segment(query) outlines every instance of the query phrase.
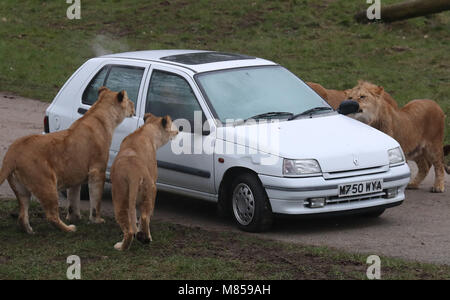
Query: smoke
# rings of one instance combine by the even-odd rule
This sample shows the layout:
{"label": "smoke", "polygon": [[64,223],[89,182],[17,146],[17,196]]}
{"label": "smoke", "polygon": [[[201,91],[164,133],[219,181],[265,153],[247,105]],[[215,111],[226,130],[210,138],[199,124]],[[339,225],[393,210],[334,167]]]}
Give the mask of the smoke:
{"label": "smoke", "polygon": [[130,47],[129,46],[126,42],[121,42],[123,41],[116,40],[105,35],[97,35],[93,40],[91,44],[92,51],[94,52],[95,56],[100,56],[114,53],[123,52],[129,51]]}

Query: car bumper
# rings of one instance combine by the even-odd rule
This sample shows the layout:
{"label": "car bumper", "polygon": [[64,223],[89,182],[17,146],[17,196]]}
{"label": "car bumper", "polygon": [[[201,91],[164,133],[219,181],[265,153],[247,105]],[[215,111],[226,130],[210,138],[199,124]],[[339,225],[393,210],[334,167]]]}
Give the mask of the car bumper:
{"label": "car bumper", "polygon": [[[405,164],[391,168],[386,172],[375,174],[363,175],[327,180],[322,177],[292,178],[259,175],[260,180],[265,188],[272,208],[272,212],[277,214],[298,215],[324,214],[363,210],[369,208],[385,208],[395,206],[401,204],[405,197],[405,189],[410,180],[410,170],[407,164]],[[374,180],[383,178],[383,192],[356,196],[339,198],[338,195],[338,185],[344,184]],[[309,198],[315,198],[317,197],[326,197],[327,203],[324,207],[318,208],[310,208],[304,205]],[[391,198],[386,198],[386,189],[397,188],[398,190],[397,195]]]}

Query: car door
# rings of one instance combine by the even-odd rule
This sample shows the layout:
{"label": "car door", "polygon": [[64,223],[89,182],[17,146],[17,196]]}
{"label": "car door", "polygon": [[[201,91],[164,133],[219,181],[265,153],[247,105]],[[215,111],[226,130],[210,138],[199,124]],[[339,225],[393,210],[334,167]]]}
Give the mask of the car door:
{"label": "car door", "polygon": [[80,116],[86,112],[97,99],[99,86],[105,86],[114,91],[126,90],[128,95],[129,99],[135,103],[135,108],[136,112],[135,116],[125,118],[123,122],[115,129],[110,149],[107,176],[109,179],[109,170],[120,148],[120,144],[124,138],[138,128],[139,119],[140,101],[146,74],[149,68],[149,64],[138,62],[130,62],[110,61],[102,66],[83,91],[81,104],[77,112]]}
{"label": "car door", "polygon": [[[175,139],[159,149],[157,153],[158,169],[158,183],[168,185],[172,187],[213,194],[215,191],[213,175],[213,155],[204,152],[202,145],[209,132],[202,132],[202,125],[206,118],[199,100],[201,96],[193,81],[188,75],[181,71],[167,67],[153,65],[145,103],[145,113],[149,112],[158,116],[170,115],[179,130],[178,134]],[[194,126],[200,129],[194,132]],[[195,118],[197,122],[194,124]]]}

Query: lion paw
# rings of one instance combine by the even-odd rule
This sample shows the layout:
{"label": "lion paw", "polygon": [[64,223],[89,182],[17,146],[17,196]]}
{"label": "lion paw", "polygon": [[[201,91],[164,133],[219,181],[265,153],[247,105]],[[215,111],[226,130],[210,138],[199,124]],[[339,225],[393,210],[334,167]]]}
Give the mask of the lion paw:
{"label": "lion paw", "polygon": [[23,228],[26,233],[30,235],[34,235],[35,233],[31,227],[25,227],[27,228]]}
{"label": "lion paw", "polygon": [[95,217],[90,217],[90,223],[97,224],[101,224],[105,223],[105,220],[103,218],[97,217],[93,218]]}
{"label": "lion paw", "polygon": [[66,219],[66,220],[72,222],[70,223],[75,223],[80,221],[81,219],[81,215],[71,214],[67,214]]}
{"label": "lion paw", "polygon": [[122,250],[123,243],[121,242],[119,242],[114,245],[114,249],[119,250],[117,251],[122,251],[123,249]]}
{"label": "lion paw", "polygon": [[440,187],[432,187],[430,190],[430,192],[435,193],[442,193],[444,192],[444,188]]}
{"label": "lion paw", "polygon": [[407,189],[419,189],[419,184],[408,184],[407,187]]}
{"label": "lion paw", "polygon": [[140,242],[144,244],[148,244],[152,241],[151,237],[146,237],[144,232],[141,231],[136,234],[136,239]]}
{"label": "lion paw", "polygon": [[68,225],[68,232],[76,232],[76,226],[74,225]]}

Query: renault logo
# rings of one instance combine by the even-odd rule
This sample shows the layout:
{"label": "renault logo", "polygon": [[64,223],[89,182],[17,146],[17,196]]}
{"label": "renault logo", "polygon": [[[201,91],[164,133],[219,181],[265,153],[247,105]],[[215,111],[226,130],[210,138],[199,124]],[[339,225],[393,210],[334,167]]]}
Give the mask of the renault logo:
{"label": "renault logo", "polygon": [[359,166],[359,161],[357,157],[355,155],[353,158],[353,162],[355,166]]}

